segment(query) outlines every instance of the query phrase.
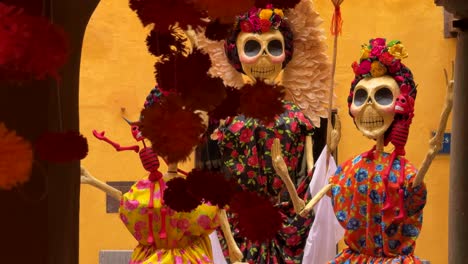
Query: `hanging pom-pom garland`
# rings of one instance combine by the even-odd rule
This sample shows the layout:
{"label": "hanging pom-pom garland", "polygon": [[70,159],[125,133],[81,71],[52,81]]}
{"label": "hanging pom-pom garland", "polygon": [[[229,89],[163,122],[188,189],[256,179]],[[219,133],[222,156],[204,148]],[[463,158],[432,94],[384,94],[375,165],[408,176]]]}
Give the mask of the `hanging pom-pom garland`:
{"label": "hanging pom-pom garland", "polygon": [[190,193],[189,186],[188,182],[184,178],[177,177],[167,182],[167,187],[164,191],[163,200],[164,198],[164,204],[168,206],[172,209],[179,212],[189,212],[195,209],[201,204],[201,200]]}
{"label": "hanging pom-pom garland", "polygon": [[202,199],[206,202],[208,202],[221,208],[225,207],[230,201],[232,197],[235,187],[232,182],[227,180],[222,172],[218,172],[214,171],[194,169],[188,174],[187,178],[187,182],[193,195]]}
{"label": "hanging pom-pom garland", "polygon": [[276,85],[273,86],[261,81],[258,81],[254,84],[246,84],[241,90],[239,112],[248,117],[256,118],[265,122],[270,122],[274,120],[275,116],[284,112],[283,105],[281,101],[284,96],[284,87]]}
{"label": "hanging pom-pom garland", "polygon": [[265,197],[260,197],[256,192],[244,191],[235,194],[230,204],[232,211],[236,214],[236,218],[238,223],[239,233],[243,236],[247,237],[249,240],[262,242],[267,241],[275,237],[275,236],[281,228],[283,219],[278,208],[274,207],[272,203]]}
{"label": "hanging pom-pom garland", "polygon": [[229,24],[221,23],[219,19],[215,19],[217,20],[212,21],[206,26],[205,35],[207,38],[212,40],[219,41],[226,39],[232,26],[232,24]]}
{"label": "hanging pom-pom garland", "polygon": [[159,32],[153,29],[148,36],[146,40],[148,51],[155,56],[159,57],[160,56],[170,56],[175,54],[175,53],[183,51],[185,48],[184,42],[187,40],[184,36],[174,31]]}
{"label": "hanging pom-pom garland", "polygon": [[80,134],[79,132],[75,131],[68,131],[64,132],[47,132],[40,136],[37,141],[35,145],[35,150],[37,155],[39,159],[51,162],[62,163],[82,160],[87,156],[88,152],[88,146],[87,139]]}
{"label": "hanging pom-pom garland", "polygon": [[239,108],[240,104],[240,90],[238,89],[227,87],[226,90],[226,95],[225,99],[212,111],[208,113],[211,119],[218,120],[225,119],[230,116],[236,116],[238,113]]}
{"label": "hanging pom-pom garland", "polygon": [[31,173],[33,158],[33,154],[30,143],[24,139],[16,135],[15,131],[9,131],[2,122],[0,124],[0,189],[10,190],[17,185],[28,181]]}
{"label": "hanging pom-pom garland", "polygon": [[189,157],[194,147],[199,144],[200,138],[206,128],[203,124],[202,119],[199,115],[188,109],[184,108],[177,96],[173,95],[169,95],[158,104],[148,107],[141,112],[142,120],[142,134],[151,141],[153,149],[162,157],[166,159],[168,163],[172,163],[184,161]]}
{"label": "hanging pom-pom garland", "polygon": [[239,14],[243,13],[249,10],[254,4],[255,0],[241,0],[231,1],[209,0],[194,0],[193,2],[198,9],[202,11],[206,11],[211,18],[217,19],[222,23],[232,24],[235,20],[235,17]]}

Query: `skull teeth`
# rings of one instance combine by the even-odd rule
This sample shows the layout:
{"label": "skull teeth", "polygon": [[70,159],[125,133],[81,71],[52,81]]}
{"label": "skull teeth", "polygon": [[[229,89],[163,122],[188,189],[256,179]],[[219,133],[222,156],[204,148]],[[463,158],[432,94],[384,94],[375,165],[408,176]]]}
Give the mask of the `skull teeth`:
{"label": "skull teeth", "polygon": [[262,77],[267,76],[275,72],[275,67],[270,67],[268,68],[252,68],[251,71],[252,75],[256,77]]}
{"label": "skull teeth", "polygon": [[395,110],[402,111],[404,110],[404,108],[400,106],[395,106]]}
{"label": "skull teeth", "polygon": [[370,128],[374,128],[383,126],[384,122],[384,119],[381,117],[370,117],[372,118],[361,119],[360,124],[365,127]]}

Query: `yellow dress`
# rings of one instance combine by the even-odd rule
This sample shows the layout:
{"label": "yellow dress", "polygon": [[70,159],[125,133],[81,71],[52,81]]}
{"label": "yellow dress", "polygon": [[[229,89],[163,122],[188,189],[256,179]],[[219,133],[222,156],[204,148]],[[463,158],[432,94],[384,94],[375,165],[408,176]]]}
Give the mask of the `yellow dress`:
{"label": "yellow dress", "polygon": [[[198,264],[213,263],[212,258],[211,245],[208,235],[219,226],[218,207],[202,204],[193,211],[188,213],[178,212],[172,210],[163,204],[161,189],[165,189],[165,181],[162,179],[154,183],[146,179],[142,179],[134,184],[130,190],[122,196],[119,210],[121,219],[128,229],[139,243],[132,255],[130,264]],[[152,205],[150,194],[153,194]]]}

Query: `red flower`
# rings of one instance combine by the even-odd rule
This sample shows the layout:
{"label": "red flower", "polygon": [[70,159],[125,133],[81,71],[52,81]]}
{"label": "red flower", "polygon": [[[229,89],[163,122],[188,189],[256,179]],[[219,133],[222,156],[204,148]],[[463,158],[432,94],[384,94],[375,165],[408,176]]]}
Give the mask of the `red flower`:
{"label": "red flower", "polygon": [[271,23],[269,20],[265,19],[261,19],[260,22],[260,28],[263,34],[264,33],[265,33],[270,31]]}
{"label": "red flower", "polygon": [[248,165],[253,167],[254,166],[258,166],[258,157],[255,155],[248,158]]}
{"label": "red flower", "polygon": [[233,150],[231,154],[231,157],[235,158],[238,157],[239,154],[238,153],[236,150]]}
{"label": "red flower", "polygon": [[286,241],[287,245],[293,246],[298,244],[299,243],[301,239],[300,236],[296,235],[289,237]]}
{"label": "red flower", "polygon": [[248,129],[246,129],[242,131],[240,137],[240,141],[246,143],[251,141],[251,138],[253,134],[252,130]]}
{"label": "red flower", "polygon": [[359,75],[360,74],[359,71],[359,65],[356,61],[354,62],[353,62],[351,66],[352,66],[353,72],[354,70],[355,75]]}
{"label": "red flower", "polygon": [[234,133],[238,132],[244,125],[245,124],[241,121],[239,121],[235,123],[230,126],[229,129],[231,131]]}
{"label": "red flower", "polygon": [[266,145],[267,149],[271,149],[272,147],[272,143],[273,145],[274,138],[269,138],[268,140],[267,138]]}
{"label": "red flower", "polygon": [[265,185],[267,182],[267,177],[265,176],[258,176],[258,183],[262,185]]}
{"label": "red flower", "polygon": [[247,20],[245,20],[240,23],[241,31],[244,32],[253,32],[253,26],[251,22]]}
{"label": "red flower", "polygon": [[401,64],[400,60],[395,60],[389,67],[389,72],[393,74],[399,72],[401,68]]}
{"label": "red flower", "polygon": [[256,174],[254,171],[248,171],[247,174],[248,178],[252,179],[253,178],[257,175]]}
{"label": "red flower", "polygon": [[236,170],[240,173],[242,173],[244,170],[244,166],[241,164],[236,164]]}
{"label": "red flower", "polygon": [[386,40],[383,38],[376,38],[371,40],[370,39],[370,43],[373,47],[378,46],[385,46],[386,44]]}
{"label": "red flower", "polygon": [[283,228],[283,232],[287,234],[293,234],[297,232],[297,228],[293,226],[288,226]]}
{"label": "red flower", "polygon": [[371,57],[377,57],[381,54],[385,47],[383,46],[374,46],[371,51],[370,54]]}
{"label": "red flower", "polygon": [[273,188],[276,189],[280,189],[283,185],[283,184],[282,180],[276,177],[273,180]]}
{"label": "red flower", "polygon": [[361,62],[359,66],[358,73],[360,75],[366,74],[370,72],[371,68],[371,62],[369,60],[365,60]]}
{"label": "red flower", "polygon": [[389,52],[386,52],[382,53],[379,57],[379,61],[383,64],[387,66],[390,66],[392,63],[394,59],[394,58]]}

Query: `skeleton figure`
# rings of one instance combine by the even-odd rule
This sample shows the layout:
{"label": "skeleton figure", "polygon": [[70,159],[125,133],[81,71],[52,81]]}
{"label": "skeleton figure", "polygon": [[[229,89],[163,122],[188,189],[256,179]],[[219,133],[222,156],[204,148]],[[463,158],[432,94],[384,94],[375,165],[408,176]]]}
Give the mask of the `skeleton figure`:
{"label": "skeleton figure", "polygon": [[[418,174],[417,169],[403,157],[409,126],[412,121],[416,88],[411,71],[400,61],[407,56],[404,47],[399,41],[392,41],[387,44],[385,39],[378,38],[370,40],[369,45],[364,45],[360,62],[353,64],[355,76],[348,99],[350,113],[358,129],[364,136],[376,141],[376,145],[372,149],[344,162],[330,179],[330,183],[321,190],[307,205],[301,214],[307,214],[325,193],[331,197],[336,217],[345,230],[344,240],[347,247],[328,263],[422,263],[414,254],[415,244],[422,225],[422,213],[426,200],[426,189],[422,179],[425,174]],[[443,133],[452,101],[452,84],[447,82],[448,93],[438,133],[431,141],[431,149],[427,155],[432,155]],[[395,150],[391,153],[384,152],[384,145],[389,142],[395,145]],[[431,156],[423,163],[424,173],[431,162]],[[274,155],[280,166],[283,162],[280,154]]]}

